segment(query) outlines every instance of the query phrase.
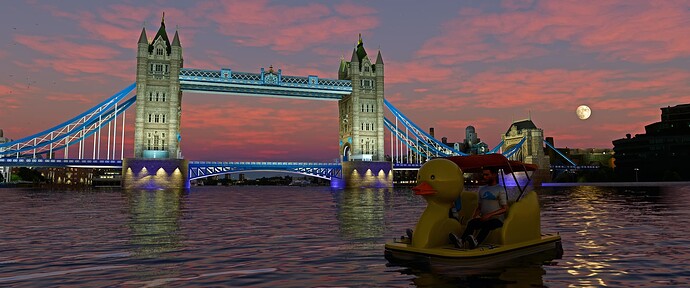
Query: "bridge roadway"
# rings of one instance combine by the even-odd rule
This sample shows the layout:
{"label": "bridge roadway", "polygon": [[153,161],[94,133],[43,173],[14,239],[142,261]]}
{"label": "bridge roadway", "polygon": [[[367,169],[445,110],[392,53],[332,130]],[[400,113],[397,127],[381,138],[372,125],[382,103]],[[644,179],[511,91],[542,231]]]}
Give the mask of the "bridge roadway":
{"label": "bridge roadway", "polygon": [[[199,179],[217,175],[247,171],[288,172],[317,177],[329,180],[333,177],[342,178],[342,167],[341,163],[334,162],[330,163],[306,162],[229,162],[207,161],[189,161],[189,174],[190,180]],[[63,167],[86,168],[122,168],[122,160],[88,159],[43,159],[21,158],[0,158],[0,167]]]}
{"label": "bridge roadway", "polygon": [[306,76],[308,77],[282,75],[280,70],[276,73],[271,70],[265,74],[262,68],[261,73],[236,72],[229,69],[210,70],[182,68],[179,76],[180,84],[180,90],[187,92],[245,95],[252,96],[268,96],[273,97],[336,101],[352,93],[352,85],[350,80],[327,79],[316,76]]}
{"label": "bridge roadway", "polygon": [[[207,161],[189,161],[189,174],[190,180],[192,180],[231,173],[256,171],[275,172],[288,172],[317,177],[329,180],[333,177],[342,178],[342,167],[341,163],[335,162],[330,163],[308,162],[229,162]],[[0,158],[0,167],[63,167],[86,168],[122,168],[122,160],[88,159],[42,159],[20,158]],[[558,170],[568,170],[597,169],[600,166],[592,165],[573,166],[561,165],[552,165],[551,169]],[[413,163],[393,163],[393,170],[418,170],[421,164]]]}

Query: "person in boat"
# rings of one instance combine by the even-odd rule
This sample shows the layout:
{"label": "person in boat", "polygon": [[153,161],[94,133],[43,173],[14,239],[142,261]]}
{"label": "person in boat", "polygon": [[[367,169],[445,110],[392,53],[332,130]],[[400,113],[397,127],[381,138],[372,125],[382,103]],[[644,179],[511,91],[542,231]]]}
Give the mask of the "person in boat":
{"label": "person in boat", "polygon": [[[459,239],[455,234],[451,233],[450,237],[454,245],[459,248],[467,245],[471,249],[475,248],[486,239],[490,231],[503,226],[504,216],[508,209],[508,205],[506,192],[501,185],[498,185],[497,169],[493,168],[489,169],[483,169],[482,177],[486,185],[481,187],[478,192],[479,199],[477,207],[474,212],[473,217],[467,224],[467,227]],[[474,236],[475,230],[480,230],[476,238]]]}

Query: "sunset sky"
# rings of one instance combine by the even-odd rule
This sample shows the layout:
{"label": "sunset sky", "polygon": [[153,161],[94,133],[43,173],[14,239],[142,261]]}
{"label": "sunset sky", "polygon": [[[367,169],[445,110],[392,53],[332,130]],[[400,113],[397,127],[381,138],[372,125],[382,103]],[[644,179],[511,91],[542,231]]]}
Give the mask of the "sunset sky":
{"label": "sunset sky", "polygon": [[[57,125],[88,109],[135,81],[137,39],[144,26],[150,39],[156,34],[163,11],[170,38],[178,28],[186,68],[213,69],[230,68],[234,71],[258,73],[262,67],[282,69],[283,75],[335,78],[341,56],[349,59],[360,32],[372,61],[380,48],[385,64],[385,97],[422,128],[435,127],[436,138],[448,137],[449,141],[463,141],[465,126],[474,125],[480,138],[493,148],[513,121],[530,117],[560,147],[583,148],[611,148],[612,140],[644,132],[644,125],[659,121],[661,108],[690,102],[690,1],[382,1],[16,1],[2,7],[0,17],[0,126],[6,137],[18,139]],[[332,161],[338,157],[338,102],[188,93],[183,95],[182,118],[182,152],[190,160],[257,161]],[[592,107],[592,116],[587,120],[579,120],[574,110],[582,104]],[[130,108],[127,132],[132,138],[134,111]],[[125,146],[132,153],[131,139]]]}

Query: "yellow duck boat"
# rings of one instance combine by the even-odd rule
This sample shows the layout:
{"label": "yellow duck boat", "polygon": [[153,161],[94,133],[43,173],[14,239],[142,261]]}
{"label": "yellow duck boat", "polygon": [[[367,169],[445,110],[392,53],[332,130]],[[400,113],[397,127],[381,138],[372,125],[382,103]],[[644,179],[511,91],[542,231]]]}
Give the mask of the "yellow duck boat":
{"label": "yellow duck boat", "polygon": [[[505,174],[521,171],[535,171],[537,166],[509,160],[500,154],[488,154],[490,155],[461,156],[433,159],[424,164],[418,172],[417,186],[413,189],[417,195],[422,195],[427,202],[427,206],[418,221],[412,233],[390,242],[385,245],[385,257],[390,263],[402,265],[423,264],[452,264],[456,266],[490,266],[523,257],[537,254],[544,255],[551,260],[562,256],[561,236],[557,234],[542,234],[540,224],[540,210],[537,196],[534,191],[526,192],[519,186],[521,192],[516,201],[509,201],[509,207],[502,227],[491,231],[486,240],[474,249],[457,248],[449,239],[450,232],[460,235],[471,218],[478,204],[478,196],[476,192],[464,191],[464,173],[480,172],[484,169],[490,167],[503,169]],[[458,213],[458,219],[449,217],[449,212],[455,200],[461,196],[461,209]]]}

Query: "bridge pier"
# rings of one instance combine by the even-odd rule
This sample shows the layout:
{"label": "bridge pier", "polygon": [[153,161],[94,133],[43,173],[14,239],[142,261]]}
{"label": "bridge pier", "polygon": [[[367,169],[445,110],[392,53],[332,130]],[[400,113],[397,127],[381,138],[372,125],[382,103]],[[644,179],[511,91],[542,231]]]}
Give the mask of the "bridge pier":
{"label": "bridge pier", "polygon": [[188,161],[184,159],[155,159],[133,158],[125,158],[122,164],[122,187],[126,189],[190,189]]}
{"label": "bridge pier", "polygon": [[388,188],[393,187],[393,180],[392,163],[384,161],[347,161],[342,163],[342,179],[333,178],[331,187],[346,188]]}

